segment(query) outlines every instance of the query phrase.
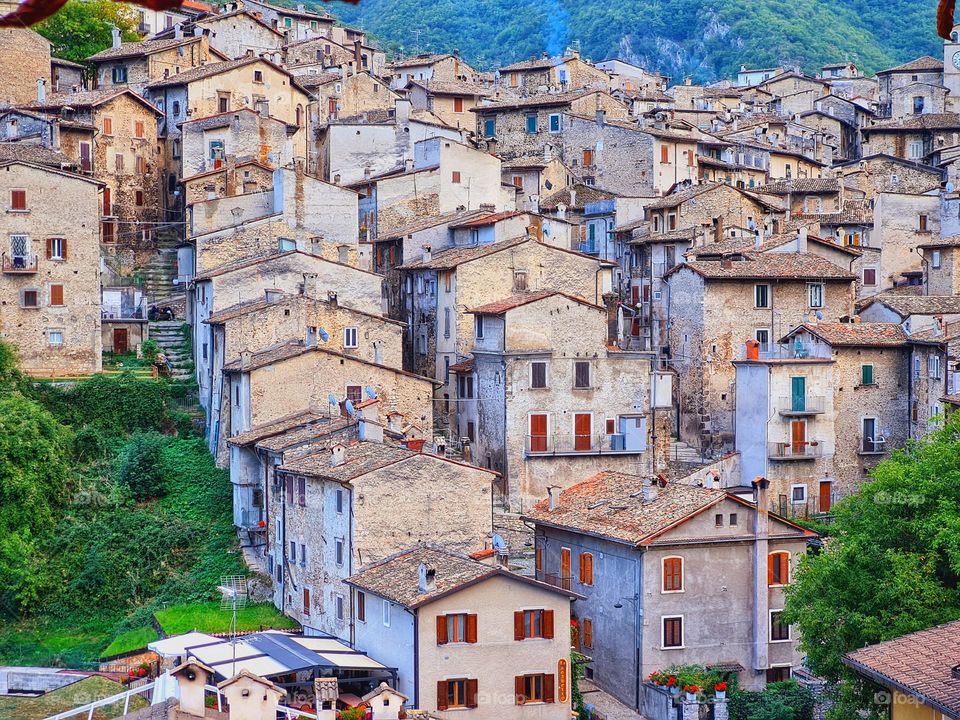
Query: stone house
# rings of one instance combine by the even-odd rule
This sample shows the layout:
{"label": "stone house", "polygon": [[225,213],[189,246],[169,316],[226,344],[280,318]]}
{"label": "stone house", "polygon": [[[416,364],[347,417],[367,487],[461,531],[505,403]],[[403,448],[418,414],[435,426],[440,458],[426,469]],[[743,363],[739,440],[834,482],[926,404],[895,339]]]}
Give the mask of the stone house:
{"label": "stone house", "polygon": [[422,54],[391,63],[386,66],[385,70],[390,76],[391,89],[398,90],[406,87],[410,81],[475,82],[479,79],[479,72],[460,58],[457,52],[450,54]]}
{"label": "stone house", "polygon": [[821,79],[810,77],[798,72],[788,71],[764,80],[756,85],[757,88],[772,95],[774,99],[772,104],[778,112],[786,116],[791,116],[814,109],[816,101],[829,93],[829,85]]}
{"label": "stone house", "polygon": [[743,252],[718,259],[686,261],[665,272],[670,364],[686,380],[679,384],[678,428],[682,439],[704,449],[709,445],[728,446],[733,443],[736,389],[734,368],[730,363],[739,357],[746,341],[758,342],[760,356],[767,356],[774,348],[775,339],[818,313],[831,319],[853,314],[855,276],[847,269],[807,251],[807,243],[801,241],[793,252]]}
{"label": "stone house", "polygon": [[413,161],[416,142],[433,138],[441,138],[457,142],[464,142],[465,132],[448,126],[430,111],[412,109],[408,99],[397,99],[392,110],[362,113],[358,116],[339,116],[317,129],[315,145],[311,153],[311,164],[308,168],[316,175],[338,184],[351,185],[370,177],[405,168],[407,161]]}
{"label": "stone house", "polygon": [[463,311],[467,308],[477,307],[520,292],[562,288],[564,292],[580,297],[596,305],[603,304],[603,296],[611,290],[611,263],[542,242],[528,234],[511,239],[475,246],[455,247],[435,253],[425,251],[419,259],[406,262],[399,268],[402,279],[402,311],[399,318],[407,323],[405,342],[405,366],[442,382],[438,397],[444,400],[442,411],[450,412],[449,402],[454,395],[449,367],[467,358],[474,345],[474,318]]}
{"label": "stone house", "polygon": [[930,239],[917,246],[924,259],[924,264],[926,292],[930,295],[937,296],[956,295],[960,294],[960,236],[953,235],[948,237]]}
{"label": "stone house", "polygon": [[101,368],[101,305],[98,206],[102,183],[92,178],[7,156],[1,162],[0,200],[4,211],[1,279],[0,330],[4,339],[17,347],[22,369],[29,373],[73,374],[99,372]]}
{"label": "stone house", "polygon": [[162,116],[158,108],[124,86],[74,93],[50,94],[36,100],[32,109],[45,115],[48,122],[53,123],[50,133],[58,149],[76,162],[81,171],[104,183],[101,196],[102,242],[136,247],[141,242],[149,247],[155,225],[165,220],[163,196],[164,165],[159,152],[158,121]]}
{"label": "stone house", "polygon": [[704,228],[709,236],[720,241],[724,236],[724,229],[733,226],[745,228],[763,228],[770,233],[779,233],[783,209],[780,200],[748,192],[726,183],[705,183],[685,188],[648,203],[645,208],[645,217],[651,224],[652,234],[692,228]]}
{"label": "stone house", "polygon": [[769,182],[754,189],[755,194],[768,195],[782,199],[786,220],[807,214],[821,214],[841,211],[842,192],[841,183],[837,178],[795,178],[790,180],[778,180]]}
{"label": "stone house", "polygon": [[677,665],[698,664],[735,674],[742,689],[761,689],[766,683],[788,679],[802,661],[797,630],[782,621],[785,591],[813,533],[767,511],[766,479],[754,481],[754,503],[723,491],[614,472],[602,472],[542,501],[523,517],[535,527],[536,578],[583,595],[574,605],[583,652],[591,658],[586,676],[630,708],[641,710],[641,683],[651,672]]}
{"label": "stone house", "polygon": [[737,387],[751,387],[751,393],[736,393],[736,446],[741,455],[743,476],[761,472],[771,482],[771,506],[783,514],[809,515],[828,511],[836,499],[856,491],[871,469],[891,451],[903,446],[910,434],[909,398],[911,394],[909,369],[910,357],[906,333],[896,323],[863,323],[808,322],[786,333],[776,351],[758,359],[735,359]]}
{"label": "stone house", "polygon": [[195,31],[199,27],[208,38],[210,46],[228,59],[234,59],[244,56],[250,51],[259,56],[265,55],[278,65],[282,60],[282,50],[285,40],[284,34],[266,22],[249,9],[243,8],[231,11],[212,14],[199,17],[187,27],[188,31]]}
{"label": "stone house", "polygon": [[536,211],[539,207],[539,199],[550,194],[559,188],[563,188],[572,184],[574,179],[574,174],[560,159],[552,156],[529,156],[504,160],[501,165],[502,181],[517,188],[516,204],[518,208]]}
{"label": "stone house", "polygon": [[654,91],[662,93],[666,90],[670,78],[618,58],[614,58],[594,63],[595,68],[607,72],[610,76],[610,90],[621,89],[628,93],[635,91]]}
{"label": "stone house", "polygon": [[220,199],[243,194],[269,192],[273,186],[273,168],[257,160],[251,159],[237,163],[233,157],[229,157],[220,168],[208,170],[191,176],[182,178],[180,182],[183,188],[183,196],[187,206],[208,200]]}
{"label": "stone house", "polygon": [[430,110],[448,125],[473,132],[476,126],[475,116],[467,114],[480,105],[482,100],[492,93],[480,84],[458,80],[410,80],[406,88],[407,94],[414,108]]}
{"label": "stone house", "polygon": [[50,43],[46,38],[27,28],[1,28],[0,33],[0,62],[6,68],[16,67],[18,72],[5,72],[0,80],[0,108],[22,105],[36,100],[38,79],[48,83],[51,77],[51,62]]}
{"label": "stone house", "polygon": [[904,118],[875,122],[861,128],[864,155],[884,154],[921,164],[936,165],[940,151],[946,147],[957,145],[960,132],[960,113],[940,113],[914,115]]}
{"label": "stone house", "polygon": [[286,64],[291,71],[298,74],[296,68],[301,67],[319,68],[332,72],[348,68],[352,74],[369,73],[379,78],[385,78],[385,53],[366,44],[359,38],[348,44],[342,44],[327,36],[306,39],[288,44],[284,49]]}
{"label": "stone house", "polygon": [[608,73],[583,60],[580,56],[579,51],[568,49],[562,56],[550,57],[545,54],[541,57],[522,61],[499,68],[501,83],[515,92],[521,92],[527,95],[544,94],[550,91],[568,91],[589,88],[606,90],[609,86],[610,82]]}
{"label": "stone house", "polygon": [[466,311],[474,320],[472,362],[457,366],[458,437],[469,439],[475,462],[502,473],[499,502],[512,509],[526,509],[547,495],[548,487],[568,487],[586,475],[604,470],[652,470],[650,383],[653,356],[620,351],[608,345],[608,309],[584,299],[549,289],[510,296]]}
{"label": "stone house", "polygon": [[327,14],[306,10],[304,3],[295,7],[279,6],[260,0],[238,0],[234,3],[229,3],[226,7],[227,11],[243,8],[257,16],[270,27],[282,33],[287,43],[302,39],[324,36],[330,36],[334,28],[334,18]]}
{"label": "stone house", "polygon": [[351,587],[357,646],[397,667],[399,689],[413,699],[413,705],[440,719],[453,717],[521,719],[565,720],[571,713],[569,638],[571,603],[576,594],[477,560],[437,545],[421,545],[403,550],[362,568],[347,580]]}
{"label": "stone house", "polygon": [[312,123],[315,128],[324,125],[341,115],[345,117],[357,116],[369,111],[385,111],[394,109],[399,96],[389,88],[386,82],[366,71],[358,72],[345,72],[328,73],[316,78],[309,76],[300,76],[300,81],[309,87],[313,98],[310,109]]}
{"label": "stone house", "polygon": [[[491,540],[490,484],[496,474],[448,458],[369,440],[337,445],[298,458],[286,459],[276,470],[276,481],[269,491],[269,546],[273,553],[276,606],[302,623],[311,634],[325,633],[353,642],[358,629],[351,593],[345,581],[361,567],[389,556],[413,542],[442,542],[460,551],[483,546]],[[397,514],[397,508],[406,503],[417,512]]]}
{"label": "stone house", "polygon": [[[537,204],[541,213],[550,217],[577,226],[580,236],[580,241],[587,241],[586,218],[587,207],[599,203],[615,202],[618,198],[616,194],[600,188],[594,185],[588,185],[581,182],[575,182],[540,199]],[[638,198],[628,198],[633,202]]]}
{"label": "stone house", "polygon": [[[751,189],[766,182],[769,163],[769,155],[764,149],[719,139],[704,135],[696,142],[696,157],[697,177],[700,182],[709,181],[731,184],[742,189]],[[684,158],[689,162],[689,157]],[[689,143],[687,149],[689,153]]]}
{"label": "stone house", "polygon": [[51,57],[51,83],[49,88],[51,92],[75,92],[87,89],[87,80],[86,69],[84,65],[59,58]]}
{"label": "stone house", "polygon": [[137,32],[147,36],[152,36],[174,28],[178,24],[186,24],[194,18],[214,11],[216,6],[196,0],[185,0],[174,9],[160,10],[154,10],[141,5],[134,11],[138,19]]}
{"label": "stone house", "polygon": [[[942,87],[944,78],[944,63],[927,55],[904,64],[877,72],[879,105],[878,112],[879,117],[898,118],[932,111],[925,108],[927,95],[924,90],[928,88]],[[915,105],[909,93],[905,92],[908,88],[919,90],[916,94],[922,101]],[[938,112],[943,112],[942,98]]]}
{"label": "stone house", "polygon": [[853,190],[863,194],[866,200],[871,200],[880,192],[896,193],[901,192],[922,194],[939,187],[943,177],[943,172],[940,168],[881,153],[864,156],[857,160],[835,163],[832,169],[833,176],[841,180],[845,190]]}
{"label": "stone house", "polygon": [[862,265],[861,280],[863,296],[889,289],[902,283],[903,273],[922,272],[922,257],[915,249],[940,236],[940,226],[941,218],[939,193],[930,192],[925,194],[902,193],[877,193],[873,201],[874,224],[870,234],[870,247],[860,247],[865,254]]}
{"label": "stone house", "polygon": [[142,95],[149,84],[180,73],[227,58],[218,51],[212,49],[209,44],[209,38],[203,34],[185,37],[180,33],[171,38],[157,40],[151,39],[135,42],[121,43],[119,31],[115,29],[113,46],[86,58],[86,62],[93,66],[93,87],[105,90],[117,86],[128,88]]}

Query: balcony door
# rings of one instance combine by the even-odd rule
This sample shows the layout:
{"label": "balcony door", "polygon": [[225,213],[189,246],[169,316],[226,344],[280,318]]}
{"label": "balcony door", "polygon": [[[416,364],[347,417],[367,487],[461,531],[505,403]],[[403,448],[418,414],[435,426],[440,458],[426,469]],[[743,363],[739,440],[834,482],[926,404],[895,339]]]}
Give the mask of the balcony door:
{"label": "balcony door", "polygon": [[805,411],[805,377],[791,377],[791,409],[795,412],[801,412]]}
{"label": "balcony door", "polygon": [[577,451],[588,451],[591,449],[592,429],[592,415],[589,413],[578,413],[574,415],[574,449]]}
{"label": "balcony door", "polygon": [[819,512],[827,512],[831,509],[832,503],[832,481],[828,480],[821,480],[819,483]]}
{"label": "balcony door", "polygon": [[791,454],[795,456],[803,455],[806,447],[806,420],[795,420],[791,422]]}
{"label": "balcony door", "polygon": [[531,414],[529,419],[530,427],[530,452],[546,452],[548,445],[548,416],[545,414]]}
{"label": "balcony door", "polygon": [[565,548],[561,548],[560,577],[560,586],[565,589],[570,589],[571,585],[571,549],[563,547]]}

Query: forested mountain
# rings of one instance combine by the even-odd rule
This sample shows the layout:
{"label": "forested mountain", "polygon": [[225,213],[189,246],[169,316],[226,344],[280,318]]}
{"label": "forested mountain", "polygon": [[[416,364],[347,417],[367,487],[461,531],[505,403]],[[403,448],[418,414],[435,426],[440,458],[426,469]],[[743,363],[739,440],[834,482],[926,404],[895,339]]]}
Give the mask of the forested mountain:
{"label": "forested mountain", "polygon": [[579,40],[584,56],[595,60],[618,57],[673,75],[675,83],[687,74],[702,82],[732,76],[743,62],[754,66],[795,65],[812,72],[825,63],[852,60],[869,73],[926,54],[941,56],[941,44],[935,33],[935,0],[617,0],[361,0],[356,5],[335,1],[315,4],[350,25],[359,26],[380,40],[388,50],[408,53],[459,49],[466,59],[486,69],[546,52],[556,53]]}

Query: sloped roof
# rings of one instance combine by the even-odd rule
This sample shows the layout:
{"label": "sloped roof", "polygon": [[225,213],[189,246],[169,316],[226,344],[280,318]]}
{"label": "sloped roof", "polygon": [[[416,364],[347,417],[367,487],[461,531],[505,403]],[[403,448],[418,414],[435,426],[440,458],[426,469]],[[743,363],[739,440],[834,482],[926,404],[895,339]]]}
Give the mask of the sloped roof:
{"label": "sloped roof", "polygon": [[920,244],[916,247],[923,248],[960,247],[960,235],[955,235],[946,237],[936,238]]}
{"label": "sloped roof", "polygon": [[[260,57],[252,56],[245,56],[240,58],[207,64],[189,69],[185,71],[151,83],[146,86],[152,89],[180,85],[202,79],[258,62],[263,62],[271,66],[270,62]],[[287,70],[276,68],[287,75]]]}
{"label": "sloped roof", "polygon": [[[583,210],[586,204],[616,198],[616,194],[594,186],[590,186],[580,183],[575,183],[574,185],[564,188],[542,199],[539,204],[540,210],[555,210],[561,203],[567,206],[567,210]],[[570,202],[571,191],[575,192],[575,203]]]}
{"label": "sloped roof", "polygon": [[944,296],[888,294],[884,294],[869,299],[863,306],[864,308],[874,303],[881,303],[895,312],[903,318],[915,315],[960,314],[960,296]]}
{"label": "sloped roof", "polygon": [[960,663],[960,620],[905,635],[895,639],[868,646],[847,654],[843,659],[844,664],[884,686],[895,688],[953,717],[960,717],[960,680],[955,669]]}
{"label": "sloped roof", "polygon": [[425,65],[433,64],[440,61],[454,56],[450,54],[422,54],[416,56],[402,59],[387,64],[387,67],[396,69],[408,67],[415,67]]}
{"label": "sloped roof", "polygon": [[760,279],[831,281],[851,281],[857,278],[854,274],[822,257],[811,253],[792,253],[744,252],[742,260],[696,260],[683,263],[668,271],[664,278],[684,268],[691,270],[707,280],[735,280]]}
{"label": "sloped roof", "polygon": [[879,71],[875,74],[882,75],[892,73],[923,72],[932,72],[943,71],[944,67],[943,61],[927,55],[925,55],[898,66]]}
{"label": "sloped roof", "polygon": [[479,84],[460,81],[418,80],[412,80],[408,81],[408,85],[416,85],[425,89],[428,93],[436,95],[486,97],[492,93]]}
{"label": "sloped roof", "polygon": [[840,181],[835,178],[796,178],[789,180],[777,180],[755,188],[755,192],[779,195],[794,194],[826,194],[840,192]]}
{"label": "sloped roof", "polygon": [[88,90],[72,93],[54,93],[48,94],[43,102],[35,102],[27,105],[31,108],[57,110],[66,107],[80,108],[95,107],[107,103],[122,95],[128,95],[151,110],[158,115],[163,115],[159,109],[143,97],[126,87],[116,87],[93,90]]}
{"label": "sloped roof", "polygon": [[503,211],[481,215],[474,218],[456,222],[451,224],[451,227],[461,228],[466,227],[477,227],[495,224],[498,222],[525,214],[523,211]]}
{"label": "sloped roof", "polygon": [[400,238],[434,227],[445,224],[453,223],[460,220],[466,220],[487,214],[487,211],[475,210],[470,211],[454,212],[420,218],[409,223],[392,229],[388,232],[374,238],[373,242],[383,242]]}
{"label": "sloped roof", "polygon": [[0,162],[5,161],[16,160],[60,169],[64,167],[71,167],[76,166],[76,162],[62,153],[40,145],[28,144],[17,142],[0,142]]}
{"label": "sloped roof", "polygon": [[832,346],[843,347],[897,347],[906,345],[908,336],[900,325],[896,323],[823,323],[819,322],[815,324],[806,323],[799,326],[788,333],[783,339],[791,337],[801,330],[805,330]]}
{"label": "sloped roof", "polygon": [[522,306],[555,296],[561,296],[575,302],[603,311],[605,309],[582,298],[555,290],[540,290],[532,292],[515,294],[494,302],[468,309],[464,312],[477,315],[499,315]]}
{"label": "sloped roof", "polygon": [[461,264],[475,260],[534,240],[526,236],[521,236],[516,238],[509,239],[493,243],[466,247],[453,247],[433,254],[429,260],[422,258],[405,263],[400,268],[405,269],[452,269]]}
{"label": "sloped roof", "polygon": [[738,193],[751,200],[774,211],[783,211],[779,201],[774,202],[769,199],[745,191],[732,185],[721,182],[704,182],[665,196],[647,205],[646,209],[651,210],[671,208],[676,207],[705,193],[721,189]]}
{"label": "sloped roof", "polygon": [[866,200],[844,200],[840,211],[823,213],[797,213],[796,218],[807,220],[816,220],[822,225],[847,224],[872,225],[874,221],[873,210],[870,206],[870,202]]}
{"label": "sloped roof", "polygon": [[256,443],[268,438],[305,425],[326,420],[327,417],[308,411],[295,413],[268,424],[261,425],[227,439],[227,445],[245,446]]}
{"label": "sloped roof", "polygon": [[357,478],[414,456],[417,452],[403,447],[375,442],[359,441],[346,446],[343,461],[337,465],[331,465],[331,452],[325,451],[298,458],[279,466],[279,470],[292,473],[329,478],[339,481],[348,482]]}
{"label": "sloped roof", "polygon": [[481,113],[497,112],[507,110],[520,110],[528,108],[559,106],[568,105],[578,99],[597,93],[608,94],[601,90],[593,89],[585,89],[578,91],[565,93],[536,95],[525,98],[486,104],[471,108],[471,112]]}
{"label": "sloped roof", "polygon": [[926,113],[877,123],[862,127],[861,131],[865,133],[878,132],[893,132],[923,130],[954,129],[960,128],[960,113]]}
{"label": "sloped roof", "polygon": [[91,62],[96,62],[142,56],[164,51],[184,45],[200,42],[200,37],[193,36],[176,39],[149,39],[137,42],[126,42],[117,47],[108,48],[87,58]]}
{"label": "sloped roof", "polygon": [[572,57],[566,58],[558,56],[552,57],[538,57],[516,62],[499,68],[499,72],[526,71],[551,68],[562,64],[568,60],[573,59]]}

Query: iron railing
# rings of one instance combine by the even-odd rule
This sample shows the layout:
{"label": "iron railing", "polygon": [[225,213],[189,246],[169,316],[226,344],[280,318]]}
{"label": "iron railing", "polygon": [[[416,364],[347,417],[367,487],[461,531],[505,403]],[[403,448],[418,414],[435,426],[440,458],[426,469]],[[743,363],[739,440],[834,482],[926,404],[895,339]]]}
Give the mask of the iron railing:
{"label": "iron railing", "polygon": [[2,257],[2,272],[12,274],[21,273],[25,274],[30,273],[36,273],[38,270],[38,255],[30,253],[20,253],[12,254],[4,253]]}
{"label": "iron railing", "polygon": [[622,433],[608,434],[604,433],[598,434],[565,434],[555,433],[548,435],[527,435],[525,441],[525,450],[528,455],[535,456],[590,454],[640,453],[646,450],[645,443],[639,443],[636,439]]}
{"label": "iron railing", "polygon": [[780,396],[777,406],[780,416],[798,416],[820,414],[824,413],[826,404],[824,396],[815,396],[808,395],[804,396]]}
{"label": "iron railing", "polygon": [[794,442],[774,442],[768,444],[768,459],[775,460],[812,460],[822,456],[822,444],[817,441],[796,441]]}

